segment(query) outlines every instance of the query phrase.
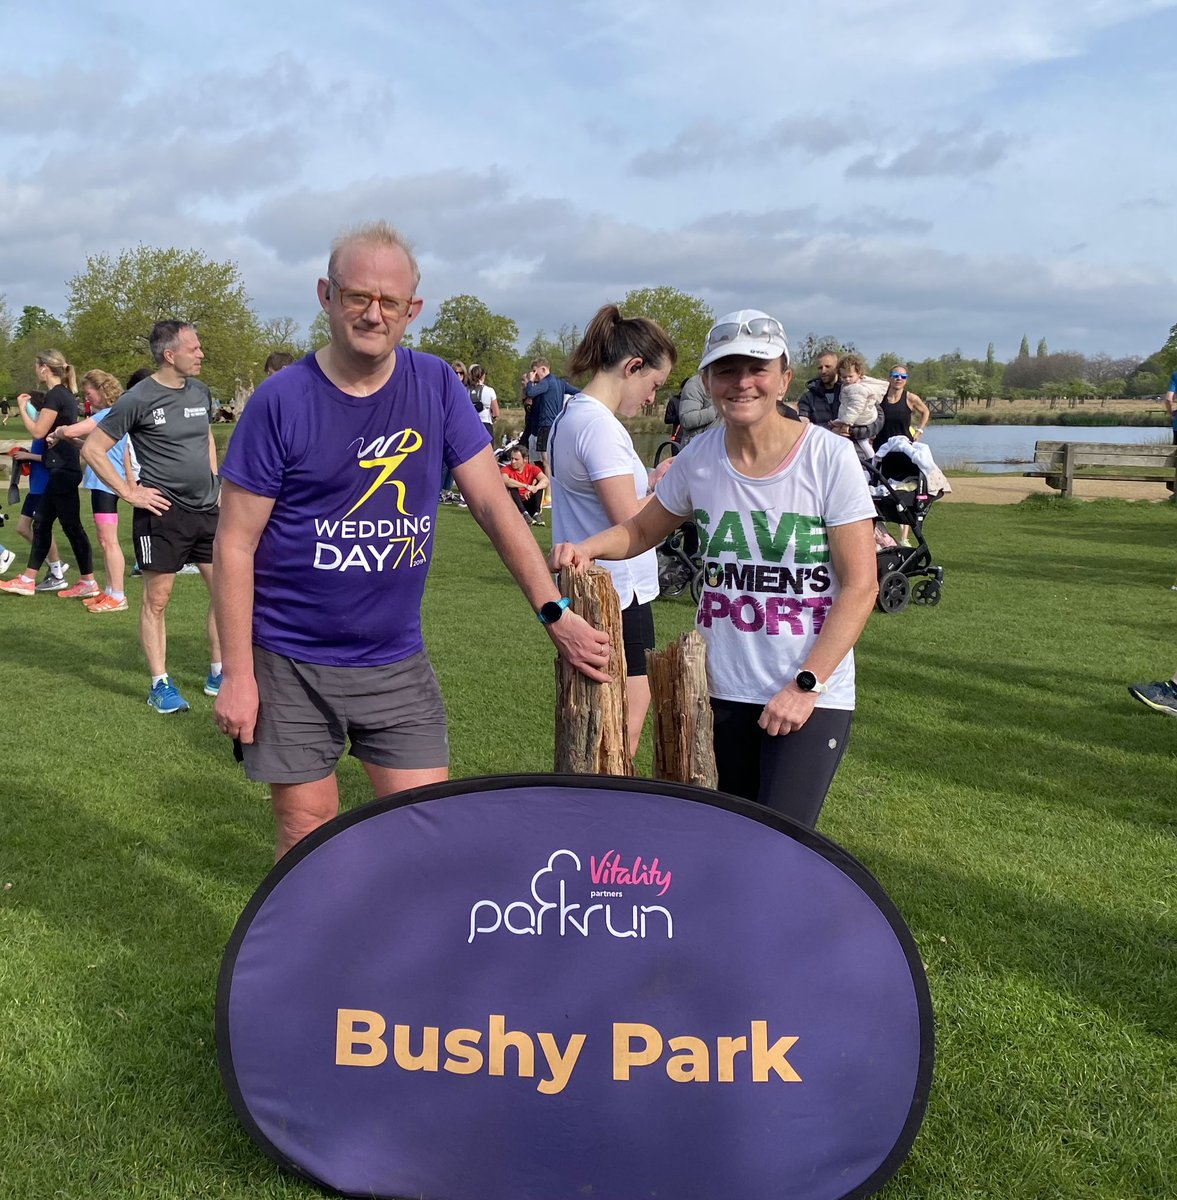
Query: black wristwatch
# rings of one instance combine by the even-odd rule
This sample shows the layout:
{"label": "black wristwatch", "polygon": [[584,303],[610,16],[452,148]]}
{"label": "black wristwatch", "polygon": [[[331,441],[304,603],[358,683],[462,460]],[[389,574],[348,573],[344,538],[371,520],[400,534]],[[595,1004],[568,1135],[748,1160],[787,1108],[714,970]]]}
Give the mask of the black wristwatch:
{"label": "black wristwatch", "polygon": [[795,682],[800,691],[822,694],[829,690],[827,684],[819,682],[813,673],[802,669],[795,678]]}
{"label": "black wristwatch", "polygon": [[558,601],[549,601],[543,604],[537,613],[538,620],[545,626],[551,625],[559,621],[570,604],[570,598],[563,597]]}

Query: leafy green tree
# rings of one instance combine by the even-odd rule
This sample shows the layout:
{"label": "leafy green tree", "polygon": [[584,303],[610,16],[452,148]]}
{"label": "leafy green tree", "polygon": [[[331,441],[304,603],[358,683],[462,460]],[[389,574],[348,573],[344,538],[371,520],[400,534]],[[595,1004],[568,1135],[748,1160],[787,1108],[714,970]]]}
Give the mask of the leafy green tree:
{"label": "leafy green tree", "polygon": [[316,351],[329,343],[331,339],[331,332],[328,317],[325,310],[320,309],[309,326],[306,342],[307,353]]}
{"label": "leafy green tree", "polygon": [[47,333],[60,333],[64,331],[61,321],[40,306],[24,306],[16,328],[15,337],[22,340],[27,340],[37,335]]}
{"label": "leafy green tree", "polygon": [[270,352],[281,351],[300,356],[307,352],[306,341],[301,335],[301,328],[296,320],[288,316],[269,319],[260,326],[259,358],[263,361]]}
{"label": "leafy green tree", "polygon": [[1039,340],[1036,351],[1036,357],[1041,359],[1049,357],[1049,351],[1046,338],[1044,337]]}
{"label": "leafy green tree", "polygon": [[988,378],[992,378],[996,372],[995,348],[993,342],[988,342],[984,374]]}
{"label": "leafy green tree", "polygon": [[100,367],[122,378],[139,366],[151,363],[148,341],[152,325],[158,320],[177,319],[190,322],[197,328],[205,354],[202,377],[220,399],[231,400],[240,388],[249,389],[261,374],[261,330],[234,262],[213,262],[197,250],[140,246],[112,258],[105,255],[88,257],[85,271],[71,279],[68,315],[72,360],[80,371]]}
{"label": "leafy green tree", "polygon": [[1030,357],[1030,350],[1028,337],[1027,335],[1023,335],[1017,357],[1021,359]]}
{"label": "leafy green tree", "polygon": [[985,381],[982,375],[972,367],[961,366],[953,373],[950,380],[951,387],[962,401],[979,400],[984,393]]}
{"label": "leafy green tree", "polygon": [[519,335],[517,323],[510,318],[493,312],[484,302],[474,296],[465,294],[448,298],[440,304],[433,324],[419,331],[419,348],[450,361],[458,359],[470,366],[475,363],[482,365],[487,373],[487,382],[509,400],[516,394],[517,381],[516,344]]}
{"label": "leafy green tree", "polygon": [[65,329],[59,319],[40,306],[24,306],[6,350],[6,355],[0,370],[11,382],[12,391],[33,391],[39,387],[34,372],[36,355],[42,351],[53,348],[59,349],[70,358],[70,349]]}
{"label": "leafy green tree", "polygon": [[886,379],[895,365],[903,361],[895,352],[888,351],[881,354],[870,368],[870,374],[880,378]]}
{"label": "leafy green tree", "polygon": [[671,392],[678,390],[687,379],[696,372],[708,331],[714,322],[714,315],[709,306],[699,298],[671,287],[662,286],[630,290],[618,306],[625,317],[643,316],[656,321],[667,333],[676,346],[678,357],[676,365],[667,381],[667,389]]}

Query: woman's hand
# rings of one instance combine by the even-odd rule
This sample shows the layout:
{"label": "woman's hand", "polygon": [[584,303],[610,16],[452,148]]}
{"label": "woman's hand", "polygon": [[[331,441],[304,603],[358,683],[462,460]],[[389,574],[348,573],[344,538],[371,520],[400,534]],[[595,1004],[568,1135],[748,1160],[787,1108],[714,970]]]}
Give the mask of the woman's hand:
{"label": "woman's hand", "polygon": [[576,571],[583,571],[592,565],[593,560],[585,554],[579,544],[561,543],[553,546],[548,558],[548,566],[554,573],[567,566]]}
{"label": "woman's hand", "polygon": [[804,692],[791,681],[787,686],[775,695],[765,706],[758,721],[758,726],[771,736],[787,734],[801,728],[808,720],[816,705],[817,693]]}

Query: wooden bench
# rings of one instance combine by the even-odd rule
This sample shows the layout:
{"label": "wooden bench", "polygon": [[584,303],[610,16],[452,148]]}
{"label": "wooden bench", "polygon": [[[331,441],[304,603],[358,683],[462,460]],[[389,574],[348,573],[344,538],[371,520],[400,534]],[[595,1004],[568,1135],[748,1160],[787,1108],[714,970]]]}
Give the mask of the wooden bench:
{"label": "wooden bench", "polygon": [[[1065,498],[1072,497],[1074,480],[1078,478],[1140,482],[1156,482],[1173,491],[1177,476],[1177,446],[1158,444],[1122,444],[1054,441],[1038,441],[1035,445],[1035,468],[1024,473],[1028,476],[1044,477],[1048,486],[1060,491]],[[1170,472],[1170,478],[1164,478],[1163,471]]]}

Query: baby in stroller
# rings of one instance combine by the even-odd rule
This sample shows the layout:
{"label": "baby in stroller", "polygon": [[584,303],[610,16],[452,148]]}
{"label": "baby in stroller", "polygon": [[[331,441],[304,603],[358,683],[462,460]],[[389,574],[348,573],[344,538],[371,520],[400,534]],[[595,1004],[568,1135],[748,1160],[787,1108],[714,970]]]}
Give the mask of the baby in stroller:
{"label": "baby in stroller", "polygon": [[881,445],[875,457],[864,465],[879,521],[876,529],[885,528],[881,523],[890,522],[909,527],[914,538],[913,545],[898,545],[889,537],[876,537],[879,586],[878,606],[882,612],[893,613],[906,608],[909,602],[931,606],[938,604],[942,593],[943,568],[935,564],[932,552],[923,532],[923,524],[929,510],[940,496],[951,491],[951,485],[936,464],[928,446],[895,436]]}

